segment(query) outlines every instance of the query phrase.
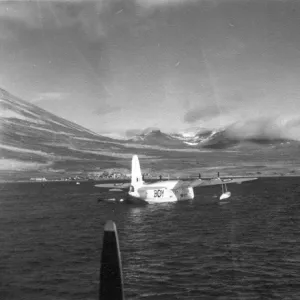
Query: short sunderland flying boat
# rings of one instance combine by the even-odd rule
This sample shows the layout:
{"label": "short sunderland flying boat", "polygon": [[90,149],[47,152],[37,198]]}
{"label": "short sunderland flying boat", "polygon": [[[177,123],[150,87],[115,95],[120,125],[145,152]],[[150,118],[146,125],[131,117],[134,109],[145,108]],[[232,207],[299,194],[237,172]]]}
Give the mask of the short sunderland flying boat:
{"label": "short sunderland flying boat", "polygon": [[[125,200],[132,203],[160,203],[181,201],[194,199],[194,192],[193,188],[197,186],[203,186],[222,185],[222,194],[220,197],[220,201],[228,198],[232,195],[227,189],[226,184],[233,183],[242,183],[242,182],[255,180],[258,178],[237,178],[223,179],[218,176],[218,178],[202,179],[201,178],[190,181],[176,180],[158,181],[154,183],[148,183],[144,182],[140,166],[139,160],[137,155],[134,155],[132,159],[131,182],[127,183],[121,183],[99,184],[95,185],[95,187],[108,188],[112,192],[125,190],[129,188],[128,194]],[[123,199],[119,200],[123,202]]]}

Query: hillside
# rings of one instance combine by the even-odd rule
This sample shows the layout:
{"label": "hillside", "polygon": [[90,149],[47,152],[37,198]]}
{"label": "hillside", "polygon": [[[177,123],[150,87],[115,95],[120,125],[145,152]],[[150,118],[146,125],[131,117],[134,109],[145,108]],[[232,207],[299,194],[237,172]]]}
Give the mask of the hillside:
{"label": "hillside", "polygon": [[285,139],[277,139],[264,137],[236,138],[228,128],[213,131],[203,130],[187,135],[183,133],[164,133],[158,130],[143,133],[127,140],[119,140],[99,135],[79,125],[56,116],[30,103],[16,97],[0,88],[0,133],[1,137],[0,146],[0,180],[8,179],[27,178],[38,176],[57,177],[72,174],[82,174],[88,172],[96,172],[108,168],[124,168],[129,171],[133,154],[138,154],[143,168],[152,171],[163,171],[167,173],[174,173],[196,174],[200,172],[213,172],[217,169],[231,173],[238,169],[240,173],[246,169],[252,172],[267,170],[276,170],[276,172],[286,172],[298,170],[298,165],[299,142]]}
{"label": "hillside", "polygon": [[145,133],[140,134],[128,140],[129,143],[138,143],[142,145],[159,146],[168,148],[173,149],[173,148],[178,149],[188,149],[187,144],[186,144],[179,138],[175,136],[161,132],[160,130],[152,130],[151,132]]}
{"label": "hillside", "polygon": [[99,135],[74,123],[58,117],[30,103],[15,97],[3,89],[0,89],[0,132],[1,138],[0,149],[1,153],[0,160],[0,169],[2,178],[18,176],[23,172],[35,174],[54,173],[77,172],[97,169],[97,163],[101,162],[101,168],[108,167],[116,163],[117,159],[130,159],[133,154],[137,153],[143,157],[142,149],[137,149],[129,145],[123,144],[120,141]]}

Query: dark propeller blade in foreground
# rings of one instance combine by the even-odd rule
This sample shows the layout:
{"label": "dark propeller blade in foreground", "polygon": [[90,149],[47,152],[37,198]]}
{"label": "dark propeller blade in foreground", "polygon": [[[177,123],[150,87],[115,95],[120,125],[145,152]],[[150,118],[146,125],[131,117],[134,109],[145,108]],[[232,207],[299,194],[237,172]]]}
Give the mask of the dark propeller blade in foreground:
{"label": "dark propeller blade in foreground", "polygon": [[103,246],[102,251],[100,273],[100,281],[99,296],[99,300],[121,300],[125,299],[123,292],[123,283],[122,268],[118,236],[116,226],[113,221],[107,221],[104,228]]}

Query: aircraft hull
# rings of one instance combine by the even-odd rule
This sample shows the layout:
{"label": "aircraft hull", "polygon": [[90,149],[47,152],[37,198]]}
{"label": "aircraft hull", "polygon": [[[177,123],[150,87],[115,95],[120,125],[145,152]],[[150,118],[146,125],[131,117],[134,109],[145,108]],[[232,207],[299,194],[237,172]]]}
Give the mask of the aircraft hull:
{"label": "aircraft hull", "polygon": [[128,195],[125,200],[124,203],[131,204],[140,205],[144,205],[149,203],[143,199],[139,197],[135,197],[130,195]]}
{"label": "aircraft hull", "polygon": [[181,188],[174,190],[162,188],[154,189],[148,189],[150,188],[145,189],[141,188],[137,193],[136,195],[129,195],[128,200],[126,200],[132,203],[140,203],[142,202],[152,204],[162,203],[166,203],[182,201],[190,200],[194,199],[194,192],[192,187],[188,187],[190,188]]}

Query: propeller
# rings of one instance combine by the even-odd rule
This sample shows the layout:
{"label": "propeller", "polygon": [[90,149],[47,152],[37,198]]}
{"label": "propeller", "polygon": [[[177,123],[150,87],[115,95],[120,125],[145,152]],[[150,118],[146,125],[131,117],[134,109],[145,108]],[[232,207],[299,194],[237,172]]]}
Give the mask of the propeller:
{"label": "propeller", "polygon": [[102,245],[101,261],[100,266],[100,274],[99,295],[99,299],[104,300],[114,299],[115,300],[123,300],[124,298],[123,277],[121,257],[119,244],[119,240],[116,226],[113,221],[110,220],[106,222],[104,229],[104,233]]}

